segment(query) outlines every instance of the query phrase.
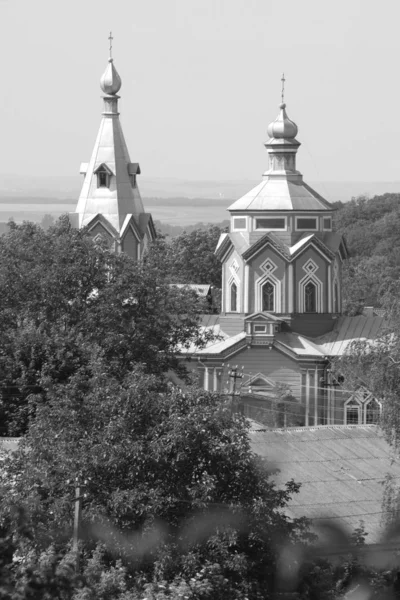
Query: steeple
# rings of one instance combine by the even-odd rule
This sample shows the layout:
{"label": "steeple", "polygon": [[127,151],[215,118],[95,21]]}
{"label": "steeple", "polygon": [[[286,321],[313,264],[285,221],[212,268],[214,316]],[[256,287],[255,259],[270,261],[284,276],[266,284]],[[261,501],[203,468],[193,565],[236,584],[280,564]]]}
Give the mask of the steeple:
{"label": "steeple", "polygon": [[100,219],[104,228],[111,233],[120,250],[123,245],[122,237],[126,232],[129,221],[138,239],[146,234],[143,228],[150,220],[146,216],[137,183],[137,177],[140,173],[139,163],[132,163],[129,154],[120,123],[118,108],[119,92],[122,82],[114,64],[112,56],[112,37],[110,33],[110,53],[107,67],[100,80],[100,86],[103,93],[104,108],[98,133],[90,161],[81,165],[81,172],[85,177],[81,192],[75,212],[79,214],[79,227],[87,226],[92,227]]}
{"label": "steeple", "polygon": [[296,169],[296,154],[300,144],[295,138],[298,132],[298,127],[288,116],[286,112],[286,105],[284,101],[284,90],[285,78],[283,73],[281,81],[282,85],[280,112],[277,118],[268,126],[267,130],[270,140],[264,144],[268,152],[269,158],[269,169],[263,176],[277,177],[284,175],[285,177],[290,176],[292,180],[297,180],[301,179],[301,174]]}

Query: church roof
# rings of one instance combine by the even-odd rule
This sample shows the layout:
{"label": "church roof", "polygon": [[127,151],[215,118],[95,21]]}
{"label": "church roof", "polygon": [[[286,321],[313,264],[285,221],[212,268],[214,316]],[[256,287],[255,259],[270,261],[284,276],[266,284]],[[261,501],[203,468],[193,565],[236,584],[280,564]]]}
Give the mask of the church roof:
{"label": "church roof", "polygon": [[266,174],[264,180],[258,185],[235,202],[227,210],[234,211],[328,211],[334,210],[328,202],[300,178],[296,181],[292,181],[283,177],[282,178],[270,177]]}
{"label": "church roof", "polygon": [[381,521],[385,514],[382,504],[384,488],[383,484],[386,474],[390,474],[396,478],[400,478],[400,464],[378,428],[374,425],[354,426],[349,425],[323,426],[266,430],[264,426],[253,424],[249,434],[252,448],[254,452],[270,461],[273,466],[280,470],[271,476],[280,487],[292,478],[301,485],[299,493],[292,496],[287,511],[291,517],[305,516],[314,520],[314,525],[325,519],[340,527],[344,527],[351,533],[363,519],[368,534],[367,543],[376,543],[383,534]]}
{"label": "church roof", "polygon": [[[99,214],[103,215],[119,234],[128,214],[138,217],[145,211],[136,181],[136,174],[140,174],[140,168],[137,162],[132,164],[119,119],[117,93],[121,86],[121,80],[111,59],[104,74],[101,79],[101,88],[105,94],[104,99],[105,107],[90,162],[82,165],[81,172],[85,174],[84,182],[75,212],[79,214],[79,227],[85,226],[92,221],[95,216]],[[102,168],[111,175],[110,182],[108,186],[99,186],[97,172]]]}
{"label": "church roof", "polygon": [[345,316],[338,319],[333,330],[317,338],[313,338],[313,343],[327,356],[341,356],[352,342],[359,341],[365,341],[374,342],[383,333],[388,324],[386,319],[381,316],[366,317],[362,315],[350,317]]}

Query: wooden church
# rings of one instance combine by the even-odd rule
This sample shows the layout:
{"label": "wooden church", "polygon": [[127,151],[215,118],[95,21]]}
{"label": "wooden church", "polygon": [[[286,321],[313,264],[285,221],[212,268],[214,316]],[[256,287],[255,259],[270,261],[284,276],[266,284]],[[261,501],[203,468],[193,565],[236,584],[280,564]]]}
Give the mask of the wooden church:
{"label": "wooden church", "polygon": [[[268,127],[269,140],[265,143],[269,166],[262,179],[261,183],[230,206],[230,232],[221,235],[215,252],[222,264],[222,311],[218,317],[206,317],[203,326],[211,330],[218,336],[215,342],[200,350],[190,349],[187,354],[189,368],[198,371],[205,389],[213,391],[232,391],[231,375],[235,378],[235,391],[247,406],[255,405],[266,413],[276,410],[276,402],[271,402],[278,388],[285,386],[301,410],[303,425],[363,424],[376,422],[381,404],[366,390],[345,390],[345,382],[335,382],[330,371],[331,359],[343,354],[350,341],[375,338],[383,325],[383,317],[341,317],[342,266],[347,257],[345,239],[333,230],[333,206],[305,182],[296,167],[296,157],[300,144],[296,138],[299,129],[287,115],[286,105],[282,102],[278,116]],[[288,408],[288,414],[299,413]]]}

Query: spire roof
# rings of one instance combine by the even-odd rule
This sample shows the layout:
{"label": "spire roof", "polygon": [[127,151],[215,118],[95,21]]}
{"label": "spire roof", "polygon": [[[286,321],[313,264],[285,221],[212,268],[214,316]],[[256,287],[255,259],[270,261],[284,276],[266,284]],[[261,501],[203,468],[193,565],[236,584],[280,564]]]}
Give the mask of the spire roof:
{"label": "spire roof", "polygon": [[[104,93],[104,110],[90,162],[81,164],[81,172],[85,177],[75,213],[79,213],[79,227],[85,226],[97,215],[102,215],[119,234],[127,217],[132,215],[139,221],[139,216],[145,212],[137,184],[136,178],[140,171],[139,164],[131,161],[119,118],[117,93],[121,86],[121,79],[113,63],[110,44],[110,58],[106,69],[100,81],[101,88]],[[105,175],[100,175],[101,170]]]}

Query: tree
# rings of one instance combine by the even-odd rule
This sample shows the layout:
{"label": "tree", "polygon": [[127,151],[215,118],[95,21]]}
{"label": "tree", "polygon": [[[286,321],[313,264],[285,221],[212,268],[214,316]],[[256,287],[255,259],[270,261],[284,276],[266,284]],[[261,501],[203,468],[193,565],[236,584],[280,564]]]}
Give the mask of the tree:
{"label": "tree", "polygon": [[96,246],[85,231],[72,229],[67,218],[61,220],[47,231],[32,223],[12,224],[10,232],[0,238],[0,325],[2,333],[0,341],[0,384],[3,433],[16,435],[26,430],[29,414],[27,398],[31,395],[46,394],[45,389],[54,384],[67,383],[75,373],[90,368],[94,357],[101,362],[104,371],[115,377],[124,377],[127,370],[138,362],[144,364],[148,372],[161,373],[173,368],[184,374],[184,369],[176,357],[177,350],[186,344],[204,342],[198,327],[198,311],[196,293],[169,287],[163,267],[157,263],[155,254],[151,253],[139,264],[123,254],[116,254],[105,247]]}
{"label": "tree", "polygon": [[280,491],[270,481],[266,463],[251,452],[244,418],[231,415],[222,398],[198,389],[188,389],[185,393],[167,386],[162,378],[146,374],[138,367],[121,381],[102,373],[102,368],[90,379],[83,373],[76,374],[67,384],[54,386],[48,391],[46,401],[38,403],[35,418],[16,456],[11,458],[3,471],[0,516],[13,522],[12,506],[17,505],[24,509],[34,537],[36,552],[45,551],[52,543],[57,551],[65,548],[71,535],[75,476],[88,481],[83,511],[85,527],[84,569],[88,568],[96,542],[105,543],[105,561],[115,566],[116,559],[121,561],[135,585],[161,581],[173,582],[178,576],[189,582],[193,577],[202,579],[202,568],[220,584],[224,581],[227,592],[246,594],[253,599],[269,592],[274,584],[277,557],[281,546],[306,539],[306,520],[290,519],[283,513],[288,499],[299,488],[291,481]]}
{"label": "tree", "polygon": [[206,230],[197,229],[188,233],[185,232],[169,241],[165,241],[161,243],[158,249],[160,259],[171,283],[204,284],[209,284],[220,289],[221,285],[221,264],[214,254],[220,235],[225,231],[217,226],[209,226]]}

